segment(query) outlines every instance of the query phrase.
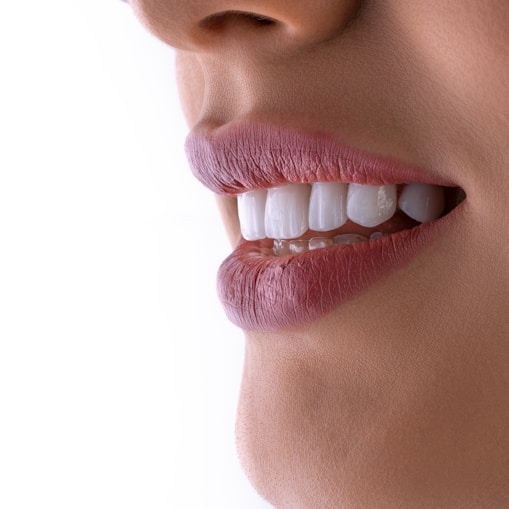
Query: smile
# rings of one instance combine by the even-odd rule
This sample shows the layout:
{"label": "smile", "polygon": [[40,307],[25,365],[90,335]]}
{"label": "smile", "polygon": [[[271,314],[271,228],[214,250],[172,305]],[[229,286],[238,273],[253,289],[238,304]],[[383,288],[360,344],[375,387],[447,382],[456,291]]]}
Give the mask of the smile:
{"label": "smile", "polygon": [[188,137],[186,148],[191,168],[197,178],[215,193],[236,197],[242,238],[232,254],[222,263],[218,273],[218,294],[227,315],[233,323],[246,330],[273,330],[293,328],[320,318],[409,262],[433,240],[444,239],[461,212],[465,196],[461,188],[436,174],[420,168],[370,154],[341,144],[327,136],[250,122],[227,126],[210,133],[200,132],[199,126]]}
{"label": "smile", "polygon": [[291,184],[266,190],[254,190],[238,195],[238,210],[242,236],[245,240],[254,241],[269,238],[274,240],[273,254],[281,256],[339,245],[345,245],[372,240],[437,219],[454,208],[463,199],[460,188],[447,188],[431,184],[384,185],[380,186],[326,182],[309,184]]}

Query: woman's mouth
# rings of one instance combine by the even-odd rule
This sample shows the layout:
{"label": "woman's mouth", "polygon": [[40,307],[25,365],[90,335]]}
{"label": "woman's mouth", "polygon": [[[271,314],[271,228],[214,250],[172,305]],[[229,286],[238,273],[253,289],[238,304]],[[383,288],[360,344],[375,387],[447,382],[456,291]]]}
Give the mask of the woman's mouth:
{"label": "woman's mouth", "polygon": [[342,146],[326,137],[262,125],[249,124],[209,136],[191,133],[186,146],[190,163],[195,175],[213,191],[237,197],[242,239],[234,251],[221,265],[218,275],[218,293],[227,315],[233,323],[246,330],[288,329],[320,318],[410,260],[434,237],[441,235],[455,217],[450,213],[466,197],[461,188],[423,170]]}

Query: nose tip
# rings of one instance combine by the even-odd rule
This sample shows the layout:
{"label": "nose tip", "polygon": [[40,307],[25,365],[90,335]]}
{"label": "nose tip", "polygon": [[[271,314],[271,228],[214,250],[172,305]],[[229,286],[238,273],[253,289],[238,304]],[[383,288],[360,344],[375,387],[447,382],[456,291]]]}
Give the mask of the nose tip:
{"label": "nose tip", "polygon": [[231,38],[229,36],[235,33],[234,40],[245,34],[269,34],[277,34],[277,43],[303,44],[321,42],[341,33],[360,9],[361,0],[180,0],[129,0],[139,18],[158,38],[179,49],[194,51],[202,51]]}

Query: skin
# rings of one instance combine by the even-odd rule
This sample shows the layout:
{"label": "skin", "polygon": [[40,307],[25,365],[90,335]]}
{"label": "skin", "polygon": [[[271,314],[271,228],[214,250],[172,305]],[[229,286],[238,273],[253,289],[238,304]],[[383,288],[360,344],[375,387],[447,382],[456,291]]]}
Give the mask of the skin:
{"label": "skin", "polygon": [[[405,266],[323,318],[294,330],[246,333],[246,360],[238,415],[237,436],[239,454],[246,473],[259,493],[278,508],[375,508],[504,508],[509,506],[509,226],[509,50],[509,5],[506,0],[410,0],[335,1],[319,0],[131,0],[131,4],[140,19],[155,35],[176,48],[182,105],[190,127],[202,124],[213,130],[243,116],[324,131],[353,146],[421,166],[461,186],[468,196],[448,234],[436,239]],[[234,198],[217,198],[233,243],[240,237]],[[229,10],[256,13],[276,20],[266,26],[246,17],[227,16],[219,23],[200,23],[208,16]]]}

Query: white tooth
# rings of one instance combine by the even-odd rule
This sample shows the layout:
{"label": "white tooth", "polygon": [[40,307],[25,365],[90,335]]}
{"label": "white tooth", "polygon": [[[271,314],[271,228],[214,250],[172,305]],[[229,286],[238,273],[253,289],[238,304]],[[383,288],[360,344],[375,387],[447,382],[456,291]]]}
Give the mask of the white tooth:
{"label": "white tooth", "polygon": [[419,183],[413,183],[405,186],[402,191],[398,203],[399,207],[406,215],[419,222],[424,223],[438,218],[442,215],[445,206],[444,191],[442,187],[434,185]]}
{"label": "white tooth", "polygon": [[285,186],[269,189],[267,195],[267,200],[265,210],[265,231],[267,237],[277,239],[290,239],[300,237],[308,228],[308,215],[310,186],[306,184],[290,184]]}
{"label": "white tooth", "polygon": [[317,231],[329,231],[338,228],[344,224],[347,220],[346,211],[346,201],[348,189],[348,185],[341,183],[314,183],[312,185],[309,208],[309,229]]}
{"label": "white tooth", "polygon": [[291,240],[290,242],[289,240],[289,245],[290,253],[300,253],[305,252],[309,250],[309,241],[305,240]]}
{"label": "white tooth", "polygon": [[383,223],[392,217],[396,209],[397,199],[397,191],[395,185],[387,185],[379,186],[350,184],[348,189],[347,206],[347,215],[350,220],[360,225],[367,227],[373,227]]}
{"label": "white tooth", "polygon": [[329,238],[317,237],[309,239],[309,250],[321,249],[322,248],[328,247],[333,245],[333,240]]}
{"label": "white tooth", "polygon": [[368,240],[367,238],[361,235],[355,234],[341,234],[336,236],[335,236],[333,240],[334,241],[334,245],[344,245],[353,244],[359,242],[363,242]]}
{"label": "white tooth", "polygon": [[254,190],[242,194],[238,196],[238,212],[242,236],[247,240],[257,240],[265,238],[265,208],[267,191],[263,190]]}
{"label": "white tooth", "polygon": [[372,233],[369,238],[371,240],[377,240],[385,236],[386,235],[382,232],[379,231]]}

